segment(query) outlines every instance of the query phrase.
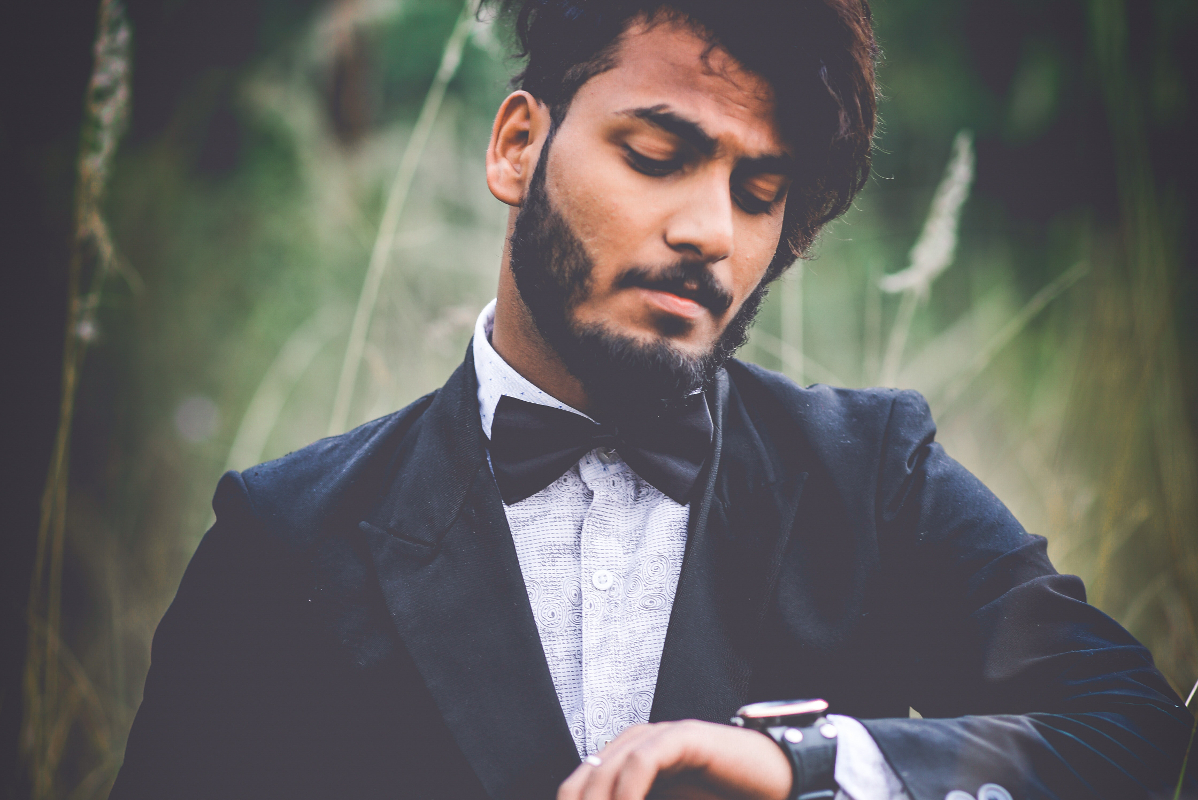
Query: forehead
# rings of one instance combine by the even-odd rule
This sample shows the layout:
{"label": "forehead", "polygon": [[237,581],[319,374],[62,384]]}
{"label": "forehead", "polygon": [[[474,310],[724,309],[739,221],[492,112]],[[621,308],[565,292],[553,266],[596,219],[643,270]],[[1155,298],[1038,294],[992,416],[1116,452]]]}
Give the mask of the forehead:
{"label": "forehead", "polygon": [[714,46],[683,21],[665,19],[651,23],[636,21],[621,37],[615,56],[615,66],[589,80],[579,89],[571,105],[571,117],[577,111],[594,118],[619,115],[628,109],[662,106],[701,125],[705,132],[721,143],[750,155],[779,153],[788,150],[776,124],[774,92],[766,80],[747,70],[721,47]]}

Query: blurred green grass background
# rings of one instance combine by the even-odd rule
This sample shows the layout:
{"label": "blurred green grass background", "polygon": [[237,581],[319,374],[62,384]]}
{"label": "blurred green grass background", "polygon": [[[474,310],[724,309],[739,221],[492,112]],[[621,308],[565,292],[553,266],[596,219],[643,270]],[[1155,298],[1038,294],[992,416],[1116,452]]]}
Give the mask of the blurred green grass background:
{"label": "blurred green grass background", "polygon": [[[189,0],[158,3],[106,1],[108,93],[93,91],[75,200],[77,296],[68,344],[76,400],[46,501],[34,578],[22,742],[36,798],[103,798],[115,773],[149,662],[149,639],[212,515],[209,502],[218,477],[398,408],[441,384],[461,358],[478,311],[493,296],[507,211],[485,188],[482,158],[492,119],[513,69],[501,23],[461,21],[462,6],[450,0],[254,1],[235,12]],[[1057,568],[1084,577],[1092,600],[1146,643],[1175,687],[1185,694],[1198,676],[1198,600],[1193,293],[1182,133],[1193,116],[1185,38],[1198,28],[1198,10],[1181,1],[1065,0],[989,3],[954,0],[879,0],[873,4],[881,47],[882,120],[873,178],[849,215],[827,228],[814,254],[775,286],[742,356],[802,381],[917,388],[932,402],[944,446],[996,492],[1030,531],[1046,535]],[[372,257],[379,278],[376,304],[361,298]],[[119,120],[132,104],[129,131],[116,147]],[[395,227],[381,226],[389,200]]]}

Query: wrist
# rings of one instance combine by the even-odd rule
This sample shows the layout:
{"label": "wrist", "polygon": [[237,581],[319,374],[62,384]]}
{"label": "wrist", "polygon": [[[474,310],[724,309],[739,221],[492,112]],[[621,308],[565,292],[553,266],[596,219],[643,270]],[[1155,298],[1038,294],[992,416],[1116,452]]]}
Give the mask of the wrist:
{"label": "wrist", "polygon": [[780,747],[790,763],[792,771],[792,786],[788,800],[833,800],[837,791],[835,769],[837,745],[837,728],[822,715],[828,706],[824,700],[798,700],[758,703],[743,707],[732,720],[735,725],[750,728],[768,736]]}
{"label": "wrist", "polygon": [[837,747],[837,732],[835,726],[822,717],[807,727],[775,726],[763,731],[780,746],[791,764],[793,781],[789,800],[833,800],[838,788],[835,778],[835,767]]}

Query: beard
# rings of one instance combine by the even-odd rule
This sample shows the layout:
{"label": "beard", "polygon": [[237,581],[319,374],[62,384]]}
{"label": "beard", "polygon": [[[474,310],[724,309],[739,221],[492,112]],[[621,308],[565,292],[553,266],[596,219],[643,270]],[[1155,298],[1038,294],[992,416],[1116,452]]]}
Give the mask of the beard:
{"label": "beard", "polygon": [[[556,352],[569,372],[581,383],[597,418],[619,417],[640,408],[653,409],[680,403],[696,392],[711,387],[718,373],[744,342],[769,288],[764,280],[750,294],[707,353],[697,356],[686,355],[664,339],[646,343],[597,323],[581,324],[574,319],[574,311],[591,293],[593,261],[565,219],[553,206],[546,191],[546,169],[553,137],[551,129],[516,220],[510,242],[510,266],[518,292],[543,340]],[[679,262],[663,269],[629,268],[617,281],[617,285],[661,289],[690,297],[719,315],[731,306],[732,298],[716,281],[704,263]],[[686,281],[699,288],[681,289]]]}

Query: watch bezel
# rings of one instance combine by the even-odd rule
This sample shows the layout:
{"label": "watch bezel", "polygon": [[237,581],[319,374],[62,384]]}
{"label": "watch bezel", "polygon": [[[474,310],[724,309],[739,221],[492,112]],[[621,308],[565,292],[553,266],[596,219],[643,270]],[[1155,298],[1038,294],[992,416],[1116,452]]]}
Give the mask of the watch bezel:
{"label": "watch bezel", "polygon": [[736,716],[746,719],[755,719],[814,714],[821,715],[827,711],[829,704],[823,699],[800,699],[798,700],[766,701],[749,704],[742,707],[736,712]]}

